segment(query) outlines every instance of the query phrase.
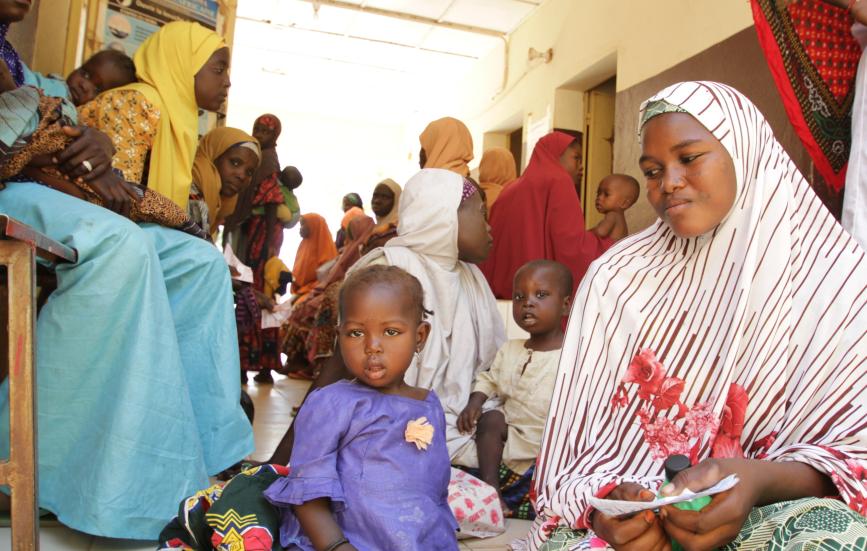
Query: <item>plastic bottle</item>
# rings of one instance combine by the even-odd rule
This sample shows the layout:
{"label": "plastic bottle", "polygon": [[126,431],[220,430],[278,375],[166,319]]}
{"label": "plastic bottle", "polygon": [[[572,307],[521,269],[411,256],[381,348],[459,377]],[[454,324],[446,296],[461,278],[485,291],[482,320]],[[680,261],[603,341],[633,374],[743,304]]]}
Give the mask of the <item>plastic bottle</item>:
{"label": "plastic bottle", "polygon": [[[665,477],[665,482],[662,488],[670,484],[677,474],[691,467],[690,460],[686,455],[670,455],[664,463]],[[711,495],[698,498],[674,504],[672,505],[679,509],[684,510],[699,511],[711,502]],[[672,540],[672,551],[683,551],[683,549],[676,541]],[[660,494],[660,497],[666,497]]]}

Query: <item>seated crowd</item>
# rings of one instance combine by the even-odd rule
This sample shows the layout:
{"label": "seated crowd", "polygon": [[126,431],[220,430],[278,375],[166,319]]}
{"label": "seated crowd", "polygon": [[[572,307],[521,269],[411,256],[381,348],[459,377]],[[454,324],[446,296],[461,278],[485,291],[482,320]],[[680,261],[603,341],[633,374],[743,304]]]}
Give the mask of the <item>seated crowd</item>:
{"label": "seated crowd", "polygon": [[[58,285],[37,317],[39,505],[76,531],[116,538],[159,540],[161,549],[452,550],[471,524],[454,497],[461,480],[485,489],[494,505],[490,525],[502,527],[502,516],[534,521],[519,549],[862,549],[867,547],[867,306],[865,253],[826,211],[750,100],[725,84],[684,81],[645,101],[640,112],[641,169],[657,222],[630,236],[624,212],[639,200],[640,186],[630,175],[612,174],[598,183],[596,208],[604,219],[588,231],[576,188],[582,173],[580,141],[556,131],[540,139],[523,174],[508,149],[491,148],[481,158],[477,183],[469,176],[474,144],[467,126],[450,116],[431,122],[420,135],[420,171],[403,184],[382,180],[367,202],[355,192],[342,197],[343,219],[334,236],[322,215],[303,211],[294,193],[304,180],[297,167],[281,167],[276,151],[282,122],[270,113],[256,119],[251,132],[219,127],[198,138],[198,110],[218,111],[229,93],[230,51],[218,34],[192,22],[171,22],[149,37],[131,59],[117,52],[96,53],[64,82],[30,72],[5,39],[7,29],[26,15],[30,3],[0,0],[0,115],[9,123],[0,129],[0,211],[79,251],[78,263],[56,266]],[[252,413],[241,406],[249,372],[266,385],[275,371],[313,382],[290,427],[267,462],[241,464],[253,450]],[[737,482],[703,506],[640,504],[713,486],[732,474]],[[301,239],[291,270],[278,258],[285,230],[298,225]],[[512,301],[512,317],[527,336],[509,341],[496,299]],[[0,392],[0,455],[8,456],[8,395]],[[687,463],[677,471],[666,469],[679,455]]]}

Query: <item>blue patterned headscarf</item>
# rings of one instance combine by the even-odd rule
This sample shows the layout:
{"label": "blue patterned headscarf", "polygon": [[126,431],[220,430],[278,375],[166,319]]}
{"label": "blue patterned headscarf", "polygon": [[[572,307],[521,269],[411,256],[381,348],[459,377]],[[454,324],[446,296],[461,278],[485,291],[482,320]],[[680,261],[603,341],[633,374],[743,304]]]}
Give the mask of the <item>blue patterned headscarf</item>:
{"label": "blue patterned headscarf", "polygon": [[9,23],[4,23],[0,25],[0,56],[8,67],[17,86],[21,86],[24,82],[24,71],[23,64],[18,54],[12,45],[5,39],[9,28]]}

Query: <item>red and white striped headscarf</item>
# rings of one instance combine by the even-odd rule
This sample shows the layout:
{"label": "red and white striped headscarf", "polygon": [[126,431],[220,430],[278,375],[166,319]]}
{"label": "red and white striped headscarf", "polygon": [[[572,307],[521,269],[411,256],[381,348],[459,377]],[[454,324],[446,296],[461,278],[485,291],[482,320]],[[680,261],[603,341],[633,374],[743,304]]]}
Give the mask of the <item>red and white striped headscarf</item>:
{"label": "red and white striped headscarf", "polygon": [[[558,377],[537,468],[537,509],[542,513],[530,536],[530,549],[537,549],[545,537],[539,527],[545,522],[586,528],[587,498],[625,480],[655,487],[663,473],[662,460],[654,458],[637,415],[642,403],[631,387],[620,408],[612,405],[631,361],[641,348],[653,350],[671,376],[685,382],[679,400],[687,405],[702,404],[721,429],[732,416],[728,393],[735,383],[746,391],[746,410],[738,441],[748,458],[804,462],[831,476],[845,501],[867,514],[867,376],[867,263],[864,252],[827,211],[776,139],[761,113],[746,97],[728,86],[711,82],[686,82],[668,87],[641,107],[660,99],[692,115],[721,142],[734,160],[738,189],[733,209],[715,229],[695,238],[680,238],[662,221],[620,242],[591,265],[576,295],[561,358]],[[698,461],[711,456],[713,430],[695,440]],[[676,422],[675,408],[659,414]]]}

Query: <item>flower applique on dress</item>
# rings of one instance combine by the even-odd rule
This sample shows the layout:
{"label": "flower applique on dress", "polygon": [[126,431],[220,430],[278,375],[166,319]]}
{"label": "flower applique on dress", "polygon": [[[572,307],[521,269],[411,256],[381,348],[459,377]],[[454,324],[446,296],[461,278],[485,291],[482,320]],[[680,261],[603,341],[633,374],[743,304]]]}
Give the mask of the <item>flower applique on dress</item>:
{"label": "flower applique on dress", "polygon": [[[740,442],[749,397],[740,385],[731,383],[721,419],[712,411],[712,400],[687,406],[680,399],[686,383],[680,378],[666,376],[665,368],[651,349],[642,349],[632,359],[611,401],[612,408],[626,407],[629,403],[627,384],[638,385],[637,398],[644,402],[637,412],[646,442],[650,448],[654,459],[663,459],[672,454],[683,454],[689,456],[693,464],[698,463],[698,453],[702,442],[706,437],[711,443],[711,457],[745,457]],[[666,412],[675,408],[676,412],[673,418],[666,416]]]}
{"label": "flower applique on dress", "polygon": [[406,441],[410,443],[415,444],[418,450],[426,450],[432,441],[434,432],[434,427],[429,423],[427,418],[423,416],[417,419],[411,420],[407,423],[405,434]]}

